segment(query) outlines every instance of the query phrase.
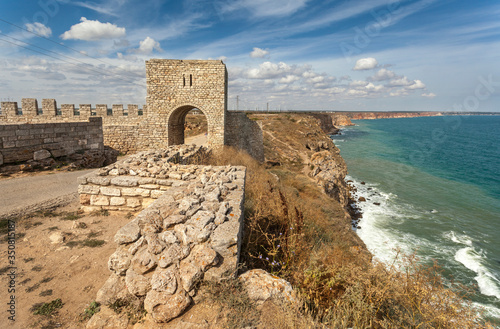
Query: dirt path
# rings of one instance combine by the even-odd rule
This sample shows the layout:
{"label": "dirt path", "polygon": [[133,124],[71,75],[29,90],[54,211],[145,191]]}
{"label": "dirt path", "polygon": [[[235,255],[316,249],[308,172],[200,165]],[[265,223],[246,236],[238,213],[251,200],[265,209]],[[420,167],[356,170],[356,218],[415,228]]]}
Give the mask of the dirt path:
{"label": "dirt path", "polygon": [[185,144],[195,144],[199,146],[205,145],[206,147],[207,143],[207,136],[204,134],[194,136],[185,138]]}
{"label": "dirt path", "polygon": [[13,179],[0,180],[0,218],[23,213],[40,210],[44,208],[60,205],[64,203],[76,192],[78,187],[77,178],[93,170],[87,170],[37,176],[31,176]]}

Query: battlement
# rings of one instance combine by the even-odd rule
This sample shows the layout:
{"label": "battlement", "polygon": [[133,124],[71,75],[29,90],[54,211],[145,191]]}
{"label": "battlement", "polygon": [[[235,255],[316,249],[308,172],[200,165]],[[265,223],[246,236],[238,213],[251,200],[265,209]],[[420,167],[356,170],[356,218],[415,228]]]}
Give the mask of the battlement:
{"label": "battlement", "polygon": [[0,111],[0,124],[17,122],[33,123],[83,121],[87,121],[91,117],[102,117],[105,123],[111,123],[114,119],[118,122],[137,121],[146,113],[146,106],[142,105],[142,109],[137,104],[128,104],[126,109],[123,104],[113,104],[110,109],[107,104],[98,104],[94,107],[90,104],[81,104],[77,107],[73,104],[62,104],[60,108],[57,107],[57,103],[55,99],[42,99],[41,108],[39,106],[38,100],[34,98],[22,98],[21,105],[20,109],[17,102],[1,102]]}

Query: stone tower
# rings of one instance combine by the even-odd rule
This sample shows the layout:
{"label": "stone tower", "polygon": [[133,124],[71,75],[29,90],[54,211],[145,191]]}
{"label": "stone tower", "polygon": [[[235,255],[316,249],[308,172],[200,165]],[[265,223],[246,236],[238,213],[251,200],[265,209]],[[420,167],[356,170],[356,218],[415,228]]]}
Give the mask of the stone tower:
{"label": "stone tower", "polygon": [[[147,94],[146,102],[149,119],[154,121],[156,125],[166,126],[166,132],[166,136],[154,136],[158,138],[166,138],[168,145],[184,144],[184,125],[186,114],[193,109],[198,109],[206,116],[208,127],[208,144],[212,146],[225,145],[225,129],[227,110],[227,72],[225,64],[219,60],[186,60],[152,59],[146,62]],[[156,131],[165,130],[160,128]]]}

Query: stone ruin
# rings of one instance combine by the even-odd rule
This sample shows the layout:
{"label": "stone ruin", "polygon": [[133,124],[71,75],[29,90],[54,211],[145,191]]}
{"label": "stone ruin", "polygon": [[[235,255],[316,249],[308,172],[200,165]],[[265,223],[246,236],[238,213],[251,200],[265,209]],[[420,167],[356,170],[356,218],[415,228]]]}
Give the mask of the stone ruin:
{"label": "stone ruin", "polygon": [[[164,150],[142,152],[79,178],[81,198],[84,207],[124,210],[140,207],[145,207],[133,220],[118,231],[114,238],[119,248],[109,257],[108,266],[112,274],[97,294],[96,301],[106,306],[121,298],[144,298],[144,308],[155,322],[167,322],[178,316],[191,304],[192,298],[196,293],[196,283],[202,279],[219,279],[225,275],[235,275],[238,263],[243,223],[243,212],[245,173],[245,167],[183,165],[202,151],[197,146],[179,146]],[[97,321],[101,315],[97,313],[89,323]],[[91,200],[98,200],[104,204],[99,205]]]}

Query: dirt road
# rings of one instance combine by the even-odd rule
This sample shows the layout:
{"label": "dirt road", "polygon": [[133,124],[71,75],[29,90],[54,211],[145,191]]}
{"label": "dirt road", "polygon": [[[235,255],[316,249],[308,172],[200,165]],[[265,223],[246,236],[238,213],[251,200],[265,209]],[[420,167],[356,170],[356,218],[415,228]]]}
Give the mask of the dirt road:
{"label": "dirt road", "polygon": [[77,177],[81,176],[96,169],[86,170],[45,175],[37,176],[31,176],[13,179],[0,180],[0,218],[12,215],[17,215],[21,213],[34,211],[62,204],[67,200],[72,199],[77,192],[78,185],[77,182]]}

